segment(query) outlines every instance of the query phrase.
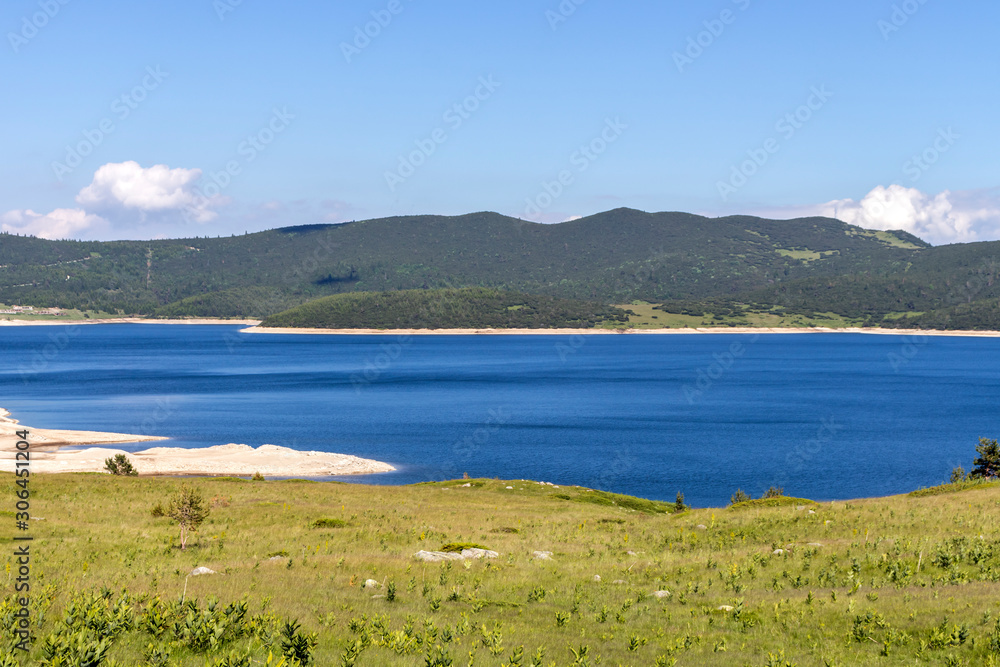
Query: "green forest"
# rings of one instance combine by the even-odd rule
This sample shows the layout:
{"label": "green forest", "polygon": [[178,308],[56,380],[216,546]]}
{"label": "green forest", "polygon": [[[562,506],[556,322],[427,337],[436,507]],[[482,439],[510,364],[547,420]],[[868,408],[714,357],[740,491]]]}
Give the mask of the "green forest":
{"label": "green forest", "polygon": [[802,314],[830,313],[872,326],[997,328],[999,242],[932,246],[905,232],[869,231],[824,217],[779,221],[743,216],[712,218],[683,213],[647,213],[630,209],[618,209],[558,225],[540,225],[489,212],[457,216],[409,216],[330,225],[306,225],[232,237],[110,242],[53,241],[7,234],[0,235],[0,303],[152,317],[268,317],[318,298],[347,293],[475,287],[610,304],[648,303],[674,304],[711,314],[736,308]]}

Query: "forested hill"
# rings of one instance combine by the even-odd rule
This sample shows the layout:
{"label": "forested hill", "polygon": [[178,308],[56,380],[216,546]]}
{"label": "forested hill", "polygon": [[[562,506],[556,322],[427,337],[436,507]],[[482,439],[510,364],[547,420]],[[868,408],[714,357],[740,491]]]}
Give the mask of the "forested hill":
{"label": "forested hill", "polygon": [[335,295],[315,300],[265,319],[261,326],[338,329],[450,329],[473,328],[514,329],[591,328],[598,324],[623,325],[629,320],[625,310],[597,303],[481,288],[409,290],[376,293],[366,292]]}
{"label": "forested hill", "polygon": [[[614,303],[641,299],[656,301],[726,296],[769,288],[787,282],[865,274],[890,275],[909,271],[941,251],[904,232],[872,232],[824,218],[778,221],[742,216],[713,219],[684,213],[646,213],[629,209],[618,209],[560,225],[539,225],[488,212],[455,217],[423,216],[389,218],[336,225],[301,226],[225,238],[199,238],[137,242],[73,242],[0,235],[0,303],[86,308],[139,314],[265,316],[310,299],[343,292],[476,286]],[[946,271],[974,265],[977,251],[962,251],[960,262]]]}

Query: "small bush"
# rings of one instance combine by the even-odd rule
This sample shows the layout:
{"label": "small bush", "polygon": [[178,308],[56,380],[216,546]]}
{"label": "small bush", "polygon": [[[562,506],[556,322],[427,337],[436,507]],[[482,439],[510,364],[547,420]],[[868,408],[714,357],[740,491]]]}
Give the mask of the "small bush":
{"label": "small bush", "polygon": [[151,510],[151,516],[155,518],[159,518],[165,516],[166,513],[162,503],[157,503]]}
{"label": "small bush", "polygon": [[119,476],[138,476],[138,472],[127,457],[123,454],[117,454],[112,458],[105,459],[105,467],[112,475]]}
{"label": "small bush", "polygon": [[345,527],[349,524],[344,520],[332,518],[321,518],[314,521],[310,524],[312,528],[340,528]]}
{"label": "small bush", "polygon": [[772,486],[763,494],[762,499],[780,498],[784,496],[784,492],[783,488]]}
{"label": "small bush", "polygon": [[265,481],[265,479],[263,475],[259,472],[255,472],[252,478],[252,481]]}
{"label": "small bush", "polygon": [[735,493],[731,496],[730,505],[736,505],[751,500],[751,497],[741,489],[738,488]]}

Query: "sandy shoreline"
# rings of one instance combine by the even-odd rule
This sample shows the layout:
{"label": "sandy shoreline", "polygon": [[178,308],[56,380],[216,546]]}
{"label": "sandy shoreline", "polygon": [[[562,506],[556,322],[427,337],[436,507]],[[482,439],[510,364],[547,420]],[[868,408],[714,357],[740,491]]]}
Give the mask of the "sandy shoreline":
{"label": "sandy shoreline", "polygon": [[348,455],[323,452],[305,452],[267,444],[256,448],[240,444],[229,444],[197,449],[170,447],[156,447],[136,452],[127,452],[106,447],[67,450],[62,448],[168,440],[163,437],[84,431],[37,429],[21,425],[9,416],[9,412],[0,408],[0,471],[14,472],[17,430],[29,429],[31,473],[78,472],[106,472],[104,460],[119,453],[127,455],[141,475],[207,475],[248,476],[258,472],[266,476],[295,477],[328,477],[391,472],[396,468],[386,463]]}
{"label": "sandy shoreline", "polygon": [[329,329],[307,328],[268,328],[260,327],[261,320],[245,319],[171,319],[115,318],[100,320],[51,320],[39,321],[17,320],[0,320],[0,326],[58,326],[116,324],[225,325],[245,325],[240,333],[275,334],[353,335],[390,335],[401,336],[434,335],[627,335],[637,334],[678,335],[703,334],[787,334],[832,333],[917,336],[1000,337],[1000,331],[896,329],[868,328],[786,327],[712,327],[645,329],[609,329],[597,328],[575,329],[493,329],[489,328],[423,329]]}
{"label": "sandy shoreline", "polygon": [[276,334],[351,335],[385,335],[406,336],[429,335],[601,335],[678,335],[705,334],[808,334],[829,333],[919,336],[1000,337],[1000,331],[959,331],[903,329],[807,327],[795,328],[730,327],[685,328],[665,329],[602,329],[598,328],[578,329],[396,329],[388,330],[370,329],[265,328],[258,326],[252,326],[241,330],[241,333]]}

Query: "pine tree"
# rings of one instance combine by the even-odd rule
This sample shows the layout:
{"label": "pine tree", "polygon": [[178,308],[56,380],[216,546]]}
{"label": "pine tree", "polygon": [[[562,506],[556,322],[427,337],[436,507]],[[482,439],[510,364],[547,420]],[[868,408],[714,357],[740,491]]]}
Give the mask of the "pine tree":
{"label": "pine tree", "polygon": [[971,473],[971,477],[984,478],[996,478],[1000,477],[1000,446],[996,439],[990,440],[986,438],[980,438],[980,445],[975,449],[980,456],[972,462],[975,466]]}

